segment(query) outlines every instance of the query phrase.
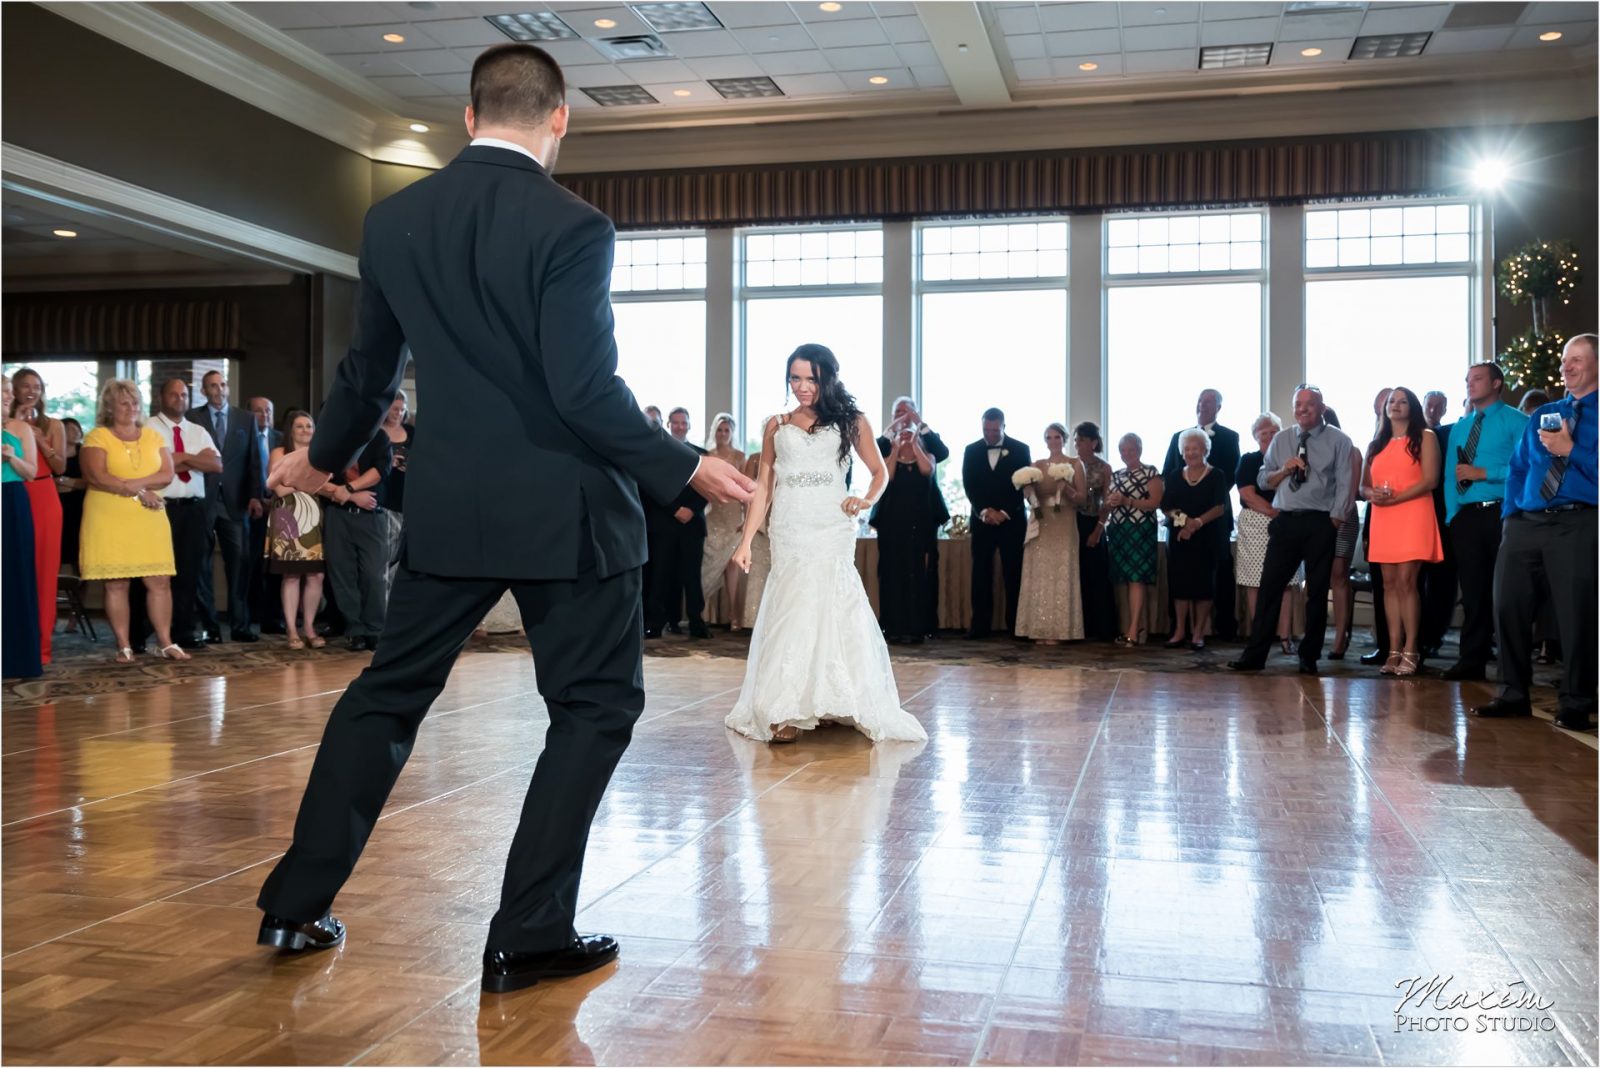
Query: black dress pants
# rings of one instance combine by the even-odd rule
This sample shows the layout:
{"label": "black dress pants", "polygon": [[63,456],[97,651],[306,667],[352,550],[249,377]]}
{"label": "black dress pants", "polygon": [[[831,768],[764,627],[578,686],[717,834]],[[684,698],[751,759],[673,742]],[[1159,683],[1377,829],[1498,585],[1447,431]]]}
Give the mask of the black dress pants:
{"label": "black dress pants", "polygon": [[993,562],[996,551],[1000,556],[1007,602],[1005,615],[1007,631],[1014,634],[1020,588],[1026,529],[1026,521],[1018,517],[997,525],[986,524],[974,517],[970,531],[972,557],[971,592],[972,611],[970,629],[977,636],[989,634],[994,614],[993,597]]}
{"label": "black dress pants", "polygon": [[1460,661],[1484,667],[1490,661],[1494,642],[1494,576],[1501,543],[1502,525],[1499,501],[1490,507],[1464,507],[1457,512],[1447,530],[1448,540],[1454,551],[1464,616],[1460,640]]}
{"label": "black dress pants", "polygon": [[1596,640],[1597,636],[1597,511],[1591,507],[1571,511],[1520,513],[1506,520],[1493,584],[1502,700],[1526,702],[1532,689],[1533,626],[1543,604],[1553,605],[1563,645],[1563,677],[1558,689],[1560,709],[1566,714],[1594,716],[1597,700]]}
{"label": "black dress pants", "polygon": [[[1320,657],[1325,638],[1328,610],[1328,597],[1337,532],[1328,513],[1316,511],[1283,511],[1269,523],[1269,538],[1260,587],[1264,591],[1285,589],[1303,562],[1305,568],[1307,600],[1305,633],[1297,650],[1300,661],[1315,662]],[[1241,656],[1242,662],[1253,665],[1264,664],[1276,633],[1281,599],[1273,596],[1259,596],[1249,640]]]}
{"label": "black dress pants", "polygon": [[441,578],[400,565],[384,633],[371,663],[338,701],[326,726],[295,825],[293,843],[262,887],[257,903],[266,912],[303,923],[324,916],[350,874],[409,755],[422,720],[446,682],[455,659],[486,612],[510,589],[518,603],[537,669],[538,688],[551,719],[509,851],[499,907],[490,924],[486,945],[492,950],[540,952],[571,944],[583,858],[592,819],[644,705],[639,569],[602,579],[593,571],[592,557],[575,581],[524,581]]}
{"label": "black dress pants", "polygon": [[[192,640],[196,637],[197,617],[197,594],[202,568],[210,568],[211,558],[208,550],[211,516],[210,505],[202,498],[167,501],[165,508],[171,532],[175,569],[171,584],[172,605],[171,636],[174,643]],[[144,583],[140,578],[129,582],[130,638],[134,650],[143,649],[154,631],[148,617]]]}
{"label": "black dress pants", "polygon": [[645,619],[646,627],[655,633],[670,624],[676,624],[684,612],[692,630],[704,627],[704,596],[701,577],[705,538],[704,530],[673,520],[658,531],[651,551],[650,570],[654,590],[647,593],[649,604]]}

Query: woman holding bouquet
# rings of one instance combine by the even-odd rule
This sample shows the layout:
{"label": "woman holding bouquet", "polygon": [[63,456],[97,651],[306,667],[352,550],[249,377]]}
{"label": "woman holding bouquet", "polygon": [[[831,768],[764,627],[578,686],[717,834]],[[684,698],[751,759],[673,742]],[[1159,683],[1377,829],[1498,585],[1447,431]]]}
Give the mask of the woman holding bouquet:
{"label": "woman holding bouquet", "polygon": [[1228,549],[1225,526],[1216,522],[1228,506],[1232,478],[1207,463],[1211,438],[1197,426],[1181,433],[1178,443],[1185,466],[1165,489],[1161,505],[1168,522],[1168,582],[1174,605],[1174,632],[1166,647],[1175,649],[1187,644],[1196,651],[1203,651],[1210,624],[1217,554]]}
{"label": "woman holding bouquet", "polygon": [[1048,457],[1020,470],[1012,477],[1029,503],[1031,515],[1024,553],[1015,635],[1053,646],[1063,640],[1084,639],[1084,620],[1081,598],[1077,509],[1087,490],[1083,462],[1064,453],[1069,434],[1061,423],[1051,423],[1045,432]]}

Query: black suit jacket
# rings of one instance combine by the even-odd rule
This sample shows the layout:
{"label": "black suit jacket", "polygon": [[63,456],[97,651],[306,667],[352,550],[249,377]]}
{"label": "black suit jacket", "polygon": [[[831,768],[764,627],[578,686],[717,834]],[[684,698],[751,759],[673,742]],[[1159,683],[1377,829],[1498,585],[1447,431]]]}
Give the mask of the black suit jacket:
{"label": "black suit jacket", "polygon": [[[1213,426],[1211,447],[1207,463],[1223,471],[1232,484],[1241,458],[1239,436],[1237,432],[1216,422]],[[1171,484],[1185,465],[1179,447],[1179,438],[1183,431],[1177,431],[1172,436],[1162,469],[1162,476],[1164,484]],[[1224,510],[1222,518],[1224,529],[1231,529],[1233,525],[1231,502]]]}
{"label": "black suit jacket", "polygon": [[[417,387],[437,417],[407,454],[406,549],[408,566],[434,575],[532,580],[573,579],[579,572],[580,536],[589,538],[598,574],[604,578],[644,564],[647,548],[639,488],[659,500],[673,500],[691,477],[699,460],[694,451],[650,426],[618,370],[609,293],[615,229],[602,213],[555,183],[534,159],[509,149],[469,145],[451,164],[375,205],[367,214],[360,257],[361,287],[357,338],[338,369],[309,453],[318,470],[341,471],[372,438],[400,384],[408,345],[415,364]],[[463,475],[480,464],[493,467],[493,483]]]}
{"label": "black suit jacket", "polygon": [[231,405],[226,407],[227,427],[221,441],[214,432],[210,406],[203,405],[189,410],[186,418],[205,429],[211,436],[221,457],[222,472],[205,474],[207,498],[215,506],[222,506],[231,518],[239,519],[252,499],[256,499],[265,473],[261,468],[254,440],[257,423],[254,413]]}
{"label": "black suit jacket", "polygon": [[1456,465],[1459,461],[1448,445],[1453,428],[1453,423],[1443,423],[1437,428],[1432,428],[1439,448],[1440,467],[1438,480],[1433,492],[1437,520],[1443,540],[1449,541],[1445,524],[1446,505],[1445,492],[1446,477],[1453,480]]}
{"label": "black suit jacket", "polygon": [[981,438],[966,447],[963,462],[963,486],[971,506],[972,523],[976,524],[983,509],[994,508],[1006,511],[1014,522],[1025,518],[1023,493],[1012,483],[1012,474],[1032,462],[1028,446],[1006,435],[1000,445],[1003,452],[994,468],[989,467],[987,442]]}
{"label": "black suit jacket", "polygon": [[[686,485],[664,510],[663,524],[667,530],[684,530],[703,539],[707,533],[705,513],[708,502],[691,487]],[[674,514],[680,508],[688,508],[695,515],[686,523],[679,523]],[[698,455],[706,455],[705,450],[697,446],[688,445]]]}

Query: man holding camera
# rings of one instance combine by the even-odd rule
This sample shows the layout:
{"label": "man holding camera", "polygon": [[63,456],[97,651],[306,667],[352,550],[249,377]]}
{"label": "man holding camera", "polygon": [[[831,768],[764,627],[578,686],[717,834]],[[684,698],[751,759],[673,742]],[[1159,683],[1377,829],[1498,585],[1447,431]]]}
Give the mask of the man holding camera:
{"label": "man holding camera", "polygon": [[1597,557],[1596,485],[1597,423],[1596,394],[1597,372],[1596,335],[1581,333],[1566,343],[1560,366],[1567,396],[1537,408],[1510,457],[1502,512],[1505,520],[1494,580],[1494,607],[1499,640],[1500,694],[1493,702],[1473,709],[1481,717],[1508,717],[1530,715],[1532,628],[1540,607],[1547,599],[1554,608],[1565,656],[1556,726],[1587,731],[1597,703],[1596,635]]}

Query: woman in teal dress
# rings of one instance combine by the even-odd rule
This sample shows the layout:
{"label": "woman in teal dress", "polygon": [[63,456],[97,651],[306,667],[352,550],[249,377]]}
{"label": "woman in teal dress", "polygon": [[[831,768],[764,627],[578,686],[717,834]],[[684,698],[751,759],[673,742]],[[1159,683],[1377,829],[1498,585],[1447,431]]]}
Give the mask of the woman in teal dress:
{"label": "woman in teal dress", "polygon": [[[0,455],[0,540],[3,544],[3,557],[0,561],[0,639],[0,675],[7,679],[35,678],[42,674],[39,610],[35,577],[32,510],[26,484],[38,473],[33,431],[20,419],[6,418],[0,436],[4,440]],[[12,384],[9,376],[3,377],[3,406],[0,411],[10,412],[12,400]]]}

